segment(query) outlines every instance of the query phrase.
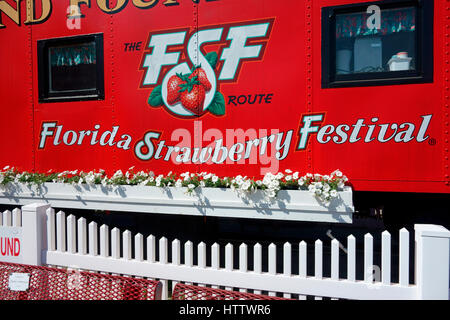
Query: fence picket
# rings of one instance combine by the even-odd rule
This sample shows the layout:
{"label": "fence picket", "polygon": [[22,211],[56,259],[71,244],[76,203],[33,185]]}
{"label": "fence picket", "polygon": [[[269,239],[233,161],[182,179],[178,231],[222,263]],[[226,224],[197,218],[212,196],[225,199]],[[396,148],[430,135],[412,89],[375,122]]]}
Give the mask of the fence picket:
{"label": "fence picket", "polygon": [[[206,245],[204,242],[200,242],[197,247],[198,253],[198,267],[202,268],[206,268]],[[203,287],[206,285],[202,284],[200,284],[198,285]]]}
{"label": "fence picket", "polygon": [[89,247],[89,255],[97,256],[98,254],[98,232],[97,223],[93,221],[91,222],[90,222],[88,227]]}
{"label": "fence picket", "polygon": [[[233,269],[233,245],[230,243],[228,243],[225,247],[225,269],[228,271],[232,271]],[[233,288],[231,287],[226,287],[226,290],[233,290]]]}
{"label": "fence picket", "polygon": [[409,233],[406,228],[402,228],[399,232],[399,284],[402,286],[409,286]]}
{"label": "fence picket", "polygon": [[[193,265],[193,244],[191,241],[187,241],[184,246],[185,250],[185,265],[188,267],[192,267]],[[187,284],[192,284],[191,282],[187,282]]]}
{"label": "fence picket", "polygon": [[125,230],[122,235],[123,257],[123,258],[127,260],[131,260],[132,258],[132,236],[130,231],[129,230]]}
{"label": "fence picket", "polygon": [[[291,276],[292,272],[292,251],[291,244],[287,241],[283,246],[283,275],[287,276]],[[283,293],[283,297],[286,298],[290,299],[291,298],[291,294],[287,293]]]}
{"label": "fence picket", "polygon": [[75,216],[71,215],[70,214],[67,218],[67,251],[70,253],[74,254],[76,251],[76,231]]}
{"label": "fence picket", "polygon": [[114,227],[111,231],[111,257],[115,259],[119,259],[120,257],[120,231],[118,228]]}
{"label": "fence picket", "polygon": [[[111,257],[114,259],[119,259],[120,257],[120,231],[118,228],[114,227],[111,231]],[[121,285],[117,282],[112,280],[111,285],[112,290],[113,290],[117,292],[121,292],[119,286]],[[120,300],[120,294],[116,299]],[[118,274],[112,273],[112,275],[116,275]]]}
{"label": "fence picket", "polygon": [[[178,266],[181,264],[181,251],[180,242],[178,239],[174,239],[172,242],[172,264]],[[177,283],[178,282],[174,281],[172,283],[173,287],[175,287]]]}
{"label": "fence picket", "polygon": [[[167,238],[163,237],[162,237],[159,242],[159,262],[162,264],[167,264],[168,262],[168,242]],[[166,300],[167,300],[169,295],[168,280],[164,279],[161,279],[162,286],[162,290],[161,299]]]}
{"label": "fence picket", "polygon": [[53,208],[49,208],[46,210],[47,220],[47,247],[49,251],[55,251],[56,249],[56,239],[55,218],[55,211]]}
{"label": "fence picket", "polygon": [[[211,265],[212,269],[218,270],[220,267],[220,245],[216,243],[214,243],[211,248]],[[212,288],[219,288],[219,286],[215,285],[213,285]]]}
{"label": "fence picket", "polygon": [[[299,277],[306,278],[307,276],[307,244],[304,240],[299,243]],[[308,296],[303,295],[299,295],[299,300],[306,300]]]}
{"label": "fence picket", "polygon": [[12,214],[10,210],[5,210],[3,213],[3,226],[12,226]]}
{"label": "fence picket", "polygon": [[62,210],[57,213],[57,250],[61,252],[65,252],[66,250],[66,223],[65,214]]}
{"label": "fence picket", "polygon": [[104,257],[108,257],[109,255],[109,227],[106,225],[102,225],[100,228],[100,256]]}
{"label": "fence picket", "polygon": [[78,227],[77,233],[78,247],[78,253],[83,255],[87,254],[87,238],[86,219],[82,217],[77,221]]}
{"label": "fence picket", "polygon": [[135,260],[139,261],[143,261],[144,257],[144,246],[143,241],[144,239],[142,234],[138,233],[139,234],[136,234],[134,238],[135,242]]}
{"label": "fence picket", "polygon": [[21,227],[22,225],[22,215],[21,210],[22,209],[16,208],[12,210],[12,226],[17,227]]}
{"label": "fence picket", "polygon": [[382,253],[381,251],[382,259],[381,265],[382,275],[382,283],[388,286],[391,282],[391,236],[389,232],[385,230],[382,234]]}
{"label": "fence picket", "polygon": [[321,240],[316,240],[315,245],[315,278],[320,279],[322,279],[323,269],[323,244]]}
{"label": "fence picket", "polygon": [[364,237],[364,281],[367,283],[373,283],[373,236],[369,233],[367,233]]}
{"label": "fence picket", "polygon": [[[247,261],[248,257],[248,248],[246,244],[244,243],[242,243],[239,248],[239,271],[243,272],[247,272],[248,270],[248,265]],[[247,289],[245,288],[239,288],[239,291],[242,292],[247,292]]]}
{"label": "fence picket", "polygon": [[350,234],[347,238],[347,280],[352,281],[356,281],[356,240],[354,236]]}
{"label": "fence picket", "polygon": [[339,242],[336,238],[331,241],[331,279],[336,280],[340,279],[339,278]]}
{"label": "fence picket", "polygon": [[[316,240],[315,245],[315,278],[318,279],[322,279],[323,277],[323,244],[321,240]],[[316,295],[315,300],[322,300],[322,297]]]}
{"label": "fence picket", "polygon": [[[253,248],[254,252],[254,272],[260,274],[262,273],[262,246],[258,243],[256,243]],[[254,293],[257,294],[261,294],[261,290],[254,290]]]}
{"label": "fence picket", "polygon": [[[275,275],[276,273],[276,245],[272,243],[269,245],[268,252],[268,273],[272,275]],[[276,292],[270,291],[269,292],[269,296],[276,296]]]}
{"label": "fence picket", "polygon": [[153,235],[149,235],[147,238],[147,261],[151,263],[154,263],[156,260],[156,241],[154,236]]}

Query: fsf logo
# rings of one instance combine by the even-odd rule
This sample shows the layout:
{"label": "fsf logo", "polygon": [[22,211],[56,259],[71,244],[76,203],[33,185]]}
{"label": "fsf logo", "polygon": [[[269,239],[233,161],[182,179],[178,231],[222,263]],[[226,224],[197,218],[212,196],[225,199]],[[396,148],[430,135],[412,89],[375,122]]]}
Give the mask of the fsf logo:
{"label": "fsf logo", "polygon": [[[192,31],[188,28],[168,31],[150,33],[140,67],[144,71],[140,87],[153,87],[148,102],[151,107],[163,107],[173,115],[179,118],[197,118],[209,112],[217,116],[225,116],[225,98],[219,90],[221,82],[236,82],[244,62],[252,60],[262,60],[273,24],[273,19],[202,28]],[[207,51],[203,48],[212,48]]]}

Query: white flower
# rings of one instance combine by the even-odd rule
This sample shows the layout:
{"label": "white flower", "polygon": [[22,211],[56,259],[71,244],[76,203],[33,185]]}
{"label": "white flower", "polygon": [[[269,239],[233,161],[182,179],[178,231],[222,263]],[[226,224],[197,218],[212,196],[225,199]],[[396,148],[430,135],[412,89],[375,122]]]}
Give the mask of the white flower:
{"label": "white flower", "polygon": [[192,190],[196,187],[195,186],[194,184],[190,184],[186,187],[190,190]]}
{"label": "white flower", "polygon": [[249,189],[251,185],[250,181],[246,180],[248,181],[244,181],[246,182],[242,183],[241,188],[243,190],[249,190]]}
{"label": "white flower", "polygon": [[338,194],[336,190],[331,190],[330,192],[330,196],[333,198],[337,197]]}
{"label": "white flower", "polygon": [[114,174],[112,178],[115,179],[113,178],[118,178],[123,176],[123,174],[121,170],[117,170]]}
{"label": "white flower", "polygon": [[291,181],[292,180],[292,176],[291,175],[287,175],[285,178],[286,181]]}
{"label": "white flower", "polygon": [[219,180],[218,176],[214,175],[212,177],[212,182],[215,183]]}
{"label": "white flower", "polygon": [[179,187],[177,188],[182,187],[182,180],[180,179],[178,179],[175,184],[175,187]]}
{"label": "white flower", "polygon": [[289,169],[286,169],[285,172],[290,174],[291,173],[293,172]]}
{"label": "white flower", "polygon": [[299,172],[295,172],[293,175],[293,179],[296,180],[299,178]]}
{"label": "white flower", "polygon": [[305,183],[305,178],[303,177],[301,177],[298,181],[299,186],[303,186]]}
{"label": "white flower", "polygon": [[341,171],[339,170],[335,170],[333,173],[334,175],[338,177],[342,177],[343,175]]}

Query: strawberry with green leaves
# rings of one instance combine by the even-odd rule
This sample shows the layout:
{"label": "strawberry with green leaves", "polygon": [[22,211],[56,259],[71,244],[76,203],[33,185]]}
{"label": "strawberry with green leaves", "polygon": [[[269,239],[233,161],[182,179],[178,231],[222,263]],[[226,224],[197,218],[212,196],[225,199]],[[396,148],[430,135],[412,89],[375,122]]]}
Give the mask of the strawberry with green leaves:
{"label": "strawberry with green leaves", "polygon": [[204,112],[203,108],[205,100],[206,94],[205,88],[198,79],[198,75],[187,79],[186,83],[180,85],[181,89],[180,92],[180,96],[181,104],[187,109],[196,115],[200,115]]}
{"label": "strawberry with green leaves", "polygon": [[187,77],[186,76],[179,73],[177,73],[177,74],[170,77],[167,84],[167,102],[171,105],[175,104],[176,103],[180,100],[181,93],[180,92],[182,83],[183,84],[184,84]]}
{"label": "strawberry with green leaves", "polygon": [[201,67],[201,65],[194,67],[190,76],[188,77],[191,78],[197,77],[197,79],[202,86],[204,87],[206,92],[208,92],[211,90],[212,86],[209,80],[208,79],[206,72]]}

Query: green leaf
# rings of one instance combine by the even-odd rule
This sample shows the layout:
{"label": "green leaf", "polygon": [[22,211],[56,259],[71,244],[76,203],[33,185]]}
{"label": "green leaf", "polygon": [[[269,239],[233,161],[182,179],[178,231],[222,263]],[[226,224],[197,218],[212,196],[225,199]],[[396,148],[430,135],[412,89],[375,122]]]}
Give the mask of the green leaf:
{"label": "green leaf", "polygon": [[148,100],[148,104],[153,107],[163,106],[162,91],[162,86],[160,85],[158,86],[156,86],[151,93]]}
{"label": "green leaf", "polygon": [[204,56],[213,69],[215,69],[217,65],[218,60],[218,56],[216,52],[210,52]]}
{"label": "green leaf", "polygon": [[225,113],[225,100],[221,92],[216,92],[213,100],[209,106],[208,109],[208,111],[215,115],[220,116],[224,115]]}

